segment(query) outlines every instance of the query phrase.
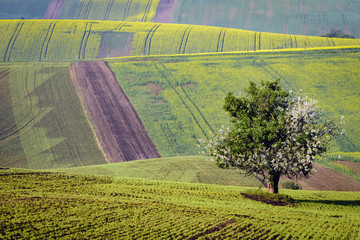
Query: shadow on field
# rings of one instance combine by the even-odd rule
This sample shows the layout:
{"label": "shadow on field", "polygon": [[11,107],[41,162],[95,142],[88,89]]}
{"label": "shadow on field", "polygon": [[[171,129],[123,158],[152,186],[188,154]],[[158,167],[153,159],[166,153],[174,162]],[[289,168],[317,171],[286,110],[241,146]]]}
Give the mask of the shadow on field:
{"label": "shadow on field", "polygon": [[301,203],[312,203],[327,204],[343,206],[360,206],[360,200],[296,200],[296,202]]}

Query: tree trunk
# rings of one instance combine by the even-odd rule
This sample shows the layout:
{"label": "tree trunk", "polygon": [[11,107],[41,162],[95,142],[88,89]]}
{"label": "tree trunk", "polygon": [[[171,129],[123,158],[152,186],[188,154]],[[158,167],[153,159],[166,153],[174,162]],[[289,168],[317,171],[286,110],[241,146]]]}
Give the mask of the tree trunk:
{"label": "tree trunk", "polygon": [[268,190],[271,194],[272,193],[278,194],[279,189],[278,184],[279,186],[280,174],[276,172],[269,172],[269,177]]}

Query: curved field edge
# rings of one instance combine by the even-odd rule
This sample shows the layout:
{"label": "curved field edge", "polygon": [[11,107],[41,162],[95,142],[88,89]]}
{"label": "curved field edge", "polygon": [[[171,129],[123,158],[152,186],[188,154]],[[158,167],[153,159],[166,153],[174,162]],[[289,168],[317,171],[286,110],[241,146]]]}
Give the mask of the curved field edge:
{"label": "curved field edge", "polygon": [[299,91],[318,101],[325,114],[339,120],[342,114],[346,119],[345,134],[337,138],[331,147],[330,152],[359,152],[360,144],[358,137],[360,133],[358,117],[359,108],[357,104],[359,87],[358,83],[359,67],[359,52],[356,48],[352,50],[334,50],[262,53],[234,53],[214,55],[170,56],[159,56],[140,58],[128,58],[108,60],[109,65],[116,75],[118,81],[134,106],[154,143],[163,157],[182,155],[198,155],[200,150],[197,146],[200,138],[207,139],[210,133],[224,125],[228,125],[229,121],[222,109],[224,95],[229,91],[242,94],[249,81],[256,81],[280,78],[281,85],[287,90]]}
{"label": "curved field edge", "polygon": [[[217,167],[215,163],[201,156],[187,156],[185,157],[178,157],[154,159],[140,160],[122,163],[109,164],[103,165],[89,166],[52,170],[55,171],[63,171],[69,173],[102,175],[110,177],[118,177],[139,178],[144,179],[196,183],[200,183],[237,186],[256,187],[261,187],[262,185],[254,176],[245,176],[243,171],[236,169],[221,169]],[[347,173],[338,169],[331,169],[315,164],[316,172],[306,179],[301,178],[297,180],[291,180],[284,177],[281,179],[280,188],[285,188],[283,185],[290,181],[298,183],[302,189],[307,190],[347,191],[360,191],[360,183],[349,178]]]}
{"label": "curved field edge", "polygon": [[90,117],[94,127],[96,135],[106,157],[109,162],[119,162],[160,157],[154,145],[150,139],[137,114],[121,87],[118,83],[114,74],[110,69],[105,62],[76,62],[71,64],[70,69],[72,79],[77,89],[77,91]]}
{"label": "curved field edge", "polygon": [[18,63],[12,64],[4,63],[0,65],[2,91],[0,105],[2,116],[0,124],[1,129],[0,136],[0,143],[1,149],[0,154],[1,160],[0,165],[4,167],[14,167],[38,169],[80,166],[92,164],[106,164],[103,154],[98,147],[86,116],[83,111],[82,106],[70,76],[69,63]]}
{"label": "curved field edge", "polygon": [[117,57],[130,54],[139,56],[146,55],[182,54],[239,51],[251,51],[296,48],[332,47],[360,45],[360,39],[337,39],[279,34],[213,27],[190,25],[133,22],[97,21],[73,20],[0,20],[0,29],[3,33],[0,39],[0,60],[5,61],[58,61],[91,60],[106,56]]}
{"label": "curved field edge", "polygon": [[300,239],[316,238],[359,239],[359,192],[300,191],[282,190],[282,193],[287,194],[295,200],[295,204],[281,207],[274,206],[244,198],[241,193],[252,193],[253,188],[169,182],[122,178],[97,177],[92,176],[8,169],[0,169],[1,232],[1,238],[31,238],[35,237],[46,238],[127,238],[131,239],[144,238],[179,238],[196,239],[202,237],[228,239],[252,239],[259,237],[266,239],[280,238],[285,239],[295,238]]}

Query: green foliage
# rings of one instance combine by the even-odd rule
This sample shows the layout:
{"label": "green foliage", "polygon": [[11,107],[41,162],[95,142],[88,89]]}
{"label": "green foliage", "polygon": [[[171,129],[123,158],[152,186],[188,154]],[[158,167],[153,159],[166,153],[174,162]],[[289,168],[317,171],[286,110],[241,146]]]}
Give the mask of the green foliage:
{"label": "green foliage", "polygon": [[343,33],[341,30],[335,29],[331,29],[330,32],[323,35],[322,36],[322,37],[337,38],[348,38],[352,39],[356,38],[354,36]]}
{"label": "green foliage", "polygon": [[223,113],[222,107],[225,94],[230,91],[244,95],[243,90],[250,80],[259,83],[259,79],[280,79],[280,85],[288,91],[298,91],[302,88],[309,98],[316,98],[319,106],[327,116],[338,119],[343,115],[345,119],[345,134],[336,138],[331,147],[330,152],[360,152],[360,123],[357,116],[360,110],[358,93],[360,91],[357,77],[360,73],[358,50],[310,50],[306,51],[273,53],[233,53],[210,55],[178,56],[162,56],[142,58],[132,58],[116,59],[109,61],[109,65],[115,73],[118,80],[137,111],[150,136],[163,157],[182,155],[196,155],[200,151],[196,146],[200,138],[206,139],[213,129],[218,129],[223,125],[228,126],[228,118]]}
{"label": "green foliage", "polygon": [[287,189],[300,190],[302,189],[301,185],[293,181],[284,181],[281,183],[284,188]]}
{"label": "green foliage", "polygon": [[86,118],[70,76],[68,63],[19,63],[15,64],[1,64],[0,68],[2,73],[1,80],[4,101],[0,102],[0,107],[2,111],[0,151],[1,160],[0,167],[17,167],[34,169],[79,166],[94,164],[106,163],[104,158],[97,146],[94,135]]}
{"label": "green foliage", "polygon": [[[244,198],[242,193],[249,193],[250,188],[144,180],[138,179],[99,177],[61,173],[39,172],[9,169],[0,169],[0,176],[0,239],[21,238],[70,238],[75,239],[96,238],[139,239],[143,238],[162,239],[218,238],[223,239],[253,239],[260,236],[262,239],[287,238],[307,239],[311,238],[359,239],[360,215],[359,192],[294,191],[287,190],[283,193],[295,200],[295,205],[275,206]],[[277,197],[283,199],[281,195]]]}

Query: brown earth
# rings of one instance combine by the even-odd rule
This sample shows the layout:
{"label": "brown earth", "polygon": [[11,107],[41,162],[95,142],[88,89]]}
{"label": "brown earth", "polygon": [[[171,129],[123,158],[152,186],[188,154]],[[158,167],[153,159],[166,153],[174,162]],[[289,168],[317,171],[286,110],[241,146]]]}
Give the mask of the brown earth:
{"label": "brown earth", "polygon": [[341,165],[345,166],[349,168],[356,173],[358,173],[359,175],[360,171],[360,162],[343,161],[342,161],[338,161],[337,163]]}
{"label": "brown earth", "polygon": [[160,2],[157,9],[156,14],[153,21],[159,23],[171,23],[174,10],[175,10],[175,6],[176,2],[175,0],[160,0]]}
{"label": "brown earth", "polygon": [[124,92],[117,81],[115,76],[105,62],[78,62],[71,65],[71,75],[80,96],[90,116],[96,134],[107,159],[111,162],[121,162],[139,159],[159,158],[160,156],[151,140],[150,140],[144,127],[135,110]]}
{"label": "brown earth", "polygon": [[[316,173],[311,174],[310,178],[303,179],[299,179],[298,182],[302,187],[302,189],[307,190],[317,190],[340,191],[360,191],[360,183],[336,171],[317,164],[315,164]],[[283,178],[280,180],[288,180],[290,179]]]}
{"label": "brown earth", "polygon": [[61,13],[65,2],[67,0],[52,0],[51,4],[50,4],[45,13],[43,17],[43,19],[59,19]]}

